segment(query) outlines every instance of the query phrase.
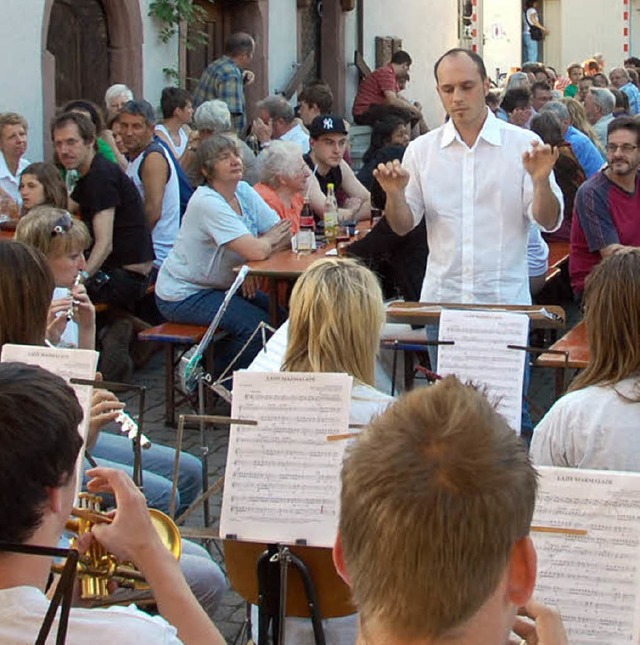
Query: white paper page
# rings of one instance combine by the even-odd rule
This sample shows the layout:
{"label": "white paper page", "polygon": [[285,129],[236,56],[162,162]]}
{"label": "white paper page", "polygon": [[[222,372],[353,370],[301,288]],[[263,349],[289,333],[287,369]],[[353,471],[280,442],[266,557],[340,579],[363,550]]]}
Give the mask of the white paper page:
{"label": "white paper page", "polygon": [[[93,350],[75,349],[65,349],[41,346],[4,344],[0,358],[0,362],[19,362],[39,366],[59,376],[68,382],[72,378],[92,380],[95,378],[99,353]],[[71,385],[75,392],[84,413],[83,421],[78,425],[78,431],[83,439],[83,446],[80,451],[76,467],[77,477],[76,497],[79,492],[82,482],[82,469],[86,439],[88,432],[92,393],[92,386]],[[46,406],[46,400],[41,403]]]}
{"label": "white paper page", "polygon": [[544,467],[539,467],[541,479],[533,526],[568,529],[567,533],[532,531],[532,536],[538,555],[538,576],[535,595],[540,600],[558,607],[562,615],[571,645],[620,645],[640,642],[640,474]]}
{"label": "white paper page", "polygon": [[346,441],[327,442],[326,435],[348,432],[352,378],[346,374],[281,372],[275,373],[235,372],[231,415],[236,418],[258,421],[258,426],[231,425],[219,534],[223,536],[235,535],[242,540],[293,544],[298,540],[306,540],[308,545],[331,547],[335,539],[339,514],[340,470]]}
{"label": "white paper page", "polygon": [[522,394],[526,353],[522,350],[508,349],[508,345],[527,345],[529,325],[528,316],[515,313],[444,309],[440,315],[439,341],[454,341],[454,345],[438,345],[438,374],[443,375],[455,374],[460,380],[484,385],[491,400],[497,403],[497,410],[505,417],[512,428],[519,433],[521,425]]}

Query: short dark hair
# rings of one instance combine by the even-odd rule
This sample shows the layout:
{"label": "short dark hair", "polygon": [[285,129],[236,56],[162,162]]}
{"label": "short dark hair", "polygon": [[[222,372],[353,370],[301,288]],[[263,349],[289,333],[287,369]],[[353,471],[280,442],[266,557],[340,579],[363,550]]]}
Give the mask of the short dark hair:
{"label": "short dark hair", "polygon": [[235,32],[229,36],[225,44],[225,53],[230,56],[236,56],[244,54],[251,54],[254,50],[255,42],[252,36],[244,32]]}
{"label": "short dark hair", "polygon": [[607,127],[607,139],[614,131],[625,130],[635,133],[636,137],[636,144],[640,144],[640,121],[633,117],[627,116],[621,116],[610,121]]}
{"label": "short dark hair", "polygon": [[161,111],[164,119],[168,119],[172,117],[176,109],[183,109],[191,99],[190,93],[186,89],[175,87],[167,87],[162,90],[160,102]]}
{"label": "short dark hair", "polygon": [[87,100],[75,100],[66,104],[63,108],[62,112],[68,112],[79,111],[88,113],[96,129],[97,134],[101,133],[104,129],[104,120],[99,107],[91,101]]}
{"label": "short dark hair", "polygon": [[53,119],[51,127],[51,135],[53,139],[55,131],[64,127],[71,123],[76,125],[80,136],[85,144],[95,142],[97,137],[96,129],[91,119],[81,112],[64,112]]}
{"label": "short dark hair", "polygon": [[481,56],[470,50],[462,48],[452,48],[446,52],[438,59],[434,65],[434,75],[437,83],[438,81],[438,69],[441,63],[446,57],[463,54],[469,57],[475,64],[483,82],[487,79],[487,74],[484,62]]}
{"label": "short dark hair", "polygon": [[42,521],[42,510],[47,498],[47,489],[65,485],[73,474],[76,460],[83,441],[77,429],[84,415],[72,388],[61,378],[37,366],[11,362],[0,364],[0,443],[2,447],[0,454],[0,541],[23,543],[31,537]]}
{"label": "short dark hair", "polygon": [[316,80],[305,86],[298,96],[298,102],[305,101],[310,107],[315,105],[323,115],[331,113],[333,105],[333,94],[329,85],[321,80]]}
{"label": "short dark hair", "polygon": [[528,62],[523,64],[521,70],[526,73],[536,74],[538,73],[542,73],[546,74],[546,69],[544,65],[540,63],[532,62]]}
{"label": "short dark hair", "polygon": [[147,100],[130,100],[125,103],[120,110],[119,114],[139,115],[143,116],[148,127],[152,127],[156,125],[157,119],[155,110]]}
{"label": "short dark hair", "polygon": [[402,50],[398,50],[393,54],[390,63],[401,65],[404,64],[412,65],[412,60],[410,56],[406,51]]}
{"label": "short dark hair", "polygon": [[624,92],[616,88],[608,87],[609,91],[611,91],[615,98],[615,108],[623,108],[624,112],[628,113],[630,109],[630,105],[628,95]]}
{"label": "short dark hair", "polygon": [[633,56],[624,60],[624,66],[631,65],[631,66],[640,68],[640,58]]}
{"label": "short dark hair", "polygon": [[506,91],[502,100],[501,107],[510,115],[515,109],[522,108],[529,106],[532,96],[530,91],[525,88],[514,88]]}
{"label": "short dark hair", "polygon": [[534,95],[537,90],[547,91],[551,91],[551,87],[549,83],[542,81],[537,81],[532,84],[531,88],[531,92],[532,96]]}

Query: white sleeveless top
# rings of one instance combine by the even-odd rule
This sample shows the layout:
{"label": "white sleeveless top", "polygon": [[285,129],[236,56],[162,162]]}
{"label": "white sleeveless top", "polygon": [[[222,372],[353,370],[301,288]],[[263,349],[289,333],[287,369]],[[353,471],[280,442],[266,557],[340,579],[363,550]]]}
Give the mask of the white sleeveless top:
{"label": "white sleeveless top", "polygon": [[188,140],[188,136],[182,127],[181,127],[179,131],[180,141],[179,145],[176,145],[166,127],[162,124],[156,124],[155,129],[156,133],[160,133],[164,134],[169,142],[170,142],[175,155],[178,160],[184,152],[187,146]]}
{"label": "white sleeveless top", "polygon": [[[162,144],[158,143],[169,165],[170,174],[165,187],[162,203],[162,210],[160,219],[152,230],[152,238],[155,256],[154,266],[159,268],[173,246],[180,226],[180,198],[178,177],[172,160],[168,152]],[[143,200],[145,199],[144,188],[138,171],[145,156],[144,152],[129,163],[126,173],[132,180]]]}

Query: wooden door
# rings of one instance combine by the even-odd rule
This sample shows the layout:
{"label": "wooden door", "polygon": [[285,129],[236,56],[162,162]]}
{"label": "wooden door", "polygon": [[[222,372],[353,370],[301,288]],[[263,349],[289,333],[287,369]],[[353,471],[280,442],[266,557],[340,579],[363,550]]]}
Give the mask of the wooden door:
{"label": "wooden door", "polygon": [[[202,73],[210,63],[224,54],[224,46],[226,38],[229,34],[228,20],[225,20],[225,11],[218,3],[213,4],[207,0],[194,0],[196,4],[204,8],[207,14],[204,24],[198,28],[206,34],[206,41],[202,43],[192,44],[187,48],[186,57],[186,71],[185,88],[190,91],[194,90]],[[188,36],[188,42],[193,43],[198,39],[194,31],[191,27]]]}
{"label": "wooden door", "polygon": [[71,100],[83,98],[102,105],[105,91],[109,85],[109,50],[107,20],[101,0],[55,0],[51,10],[49,29],[47,37],[47,49],[55,58],[56,80],[55,78],[56,105],[60,106]]}

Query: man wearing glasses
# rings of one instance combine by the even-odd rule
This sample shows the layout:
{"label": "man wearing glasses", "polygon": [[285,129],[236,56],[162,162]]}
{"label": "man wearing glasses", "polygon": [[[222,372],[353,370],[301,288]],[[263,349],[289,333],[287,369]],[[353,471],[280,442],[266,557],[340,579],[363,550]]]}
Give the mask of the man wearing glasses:
{"label": "man wearing glasses", "polygon": [[630,117],[618,117],[608,125],[606,150],[607,166],[584,183],[577,192],[571,234],[571,250],[569,266],[572,286],[577,298],[581,298],[586,277],[602,258],[615,253],[624,252],[631,247],[640,247],[640,176],[638,172],[640,165],[640,122]]}

